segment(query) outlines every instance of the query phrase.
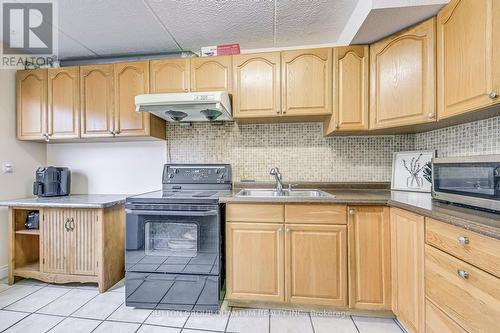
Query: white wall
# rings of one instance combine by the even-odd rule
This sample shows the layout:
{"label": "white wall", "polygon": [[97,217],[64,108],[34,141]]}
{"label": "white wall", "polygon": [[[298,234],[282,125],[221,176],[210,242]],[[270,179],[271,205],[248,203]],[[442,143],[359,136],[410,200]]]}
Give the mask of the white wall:
{"label": "white wall", "polygon": [[[0,69],[0,200],[26,197],[31,195],[32,191],[32,184],[36,168],[45,164],[46,158],[46,151],[45,144],[24,142],[16,140],[15,97],[15,70]],[[8,259],[7,245],[8,243],[7,235],[8,217],[8,212],[6,208],[0,206],[0,278],[5,276]],[[14,172],[10,174],[3,174],[3,164],[6,162],[12,163],[14,168]]]}
{"label": "white wall", "polygon": [[141,142],[84,143],[47,144],[47,165],[60,166],[65,166],[70,168],[72,172],[72,194],[137,194],[161,189],[162,172],[166,157],[166,146],[165,141],[143,141]]}

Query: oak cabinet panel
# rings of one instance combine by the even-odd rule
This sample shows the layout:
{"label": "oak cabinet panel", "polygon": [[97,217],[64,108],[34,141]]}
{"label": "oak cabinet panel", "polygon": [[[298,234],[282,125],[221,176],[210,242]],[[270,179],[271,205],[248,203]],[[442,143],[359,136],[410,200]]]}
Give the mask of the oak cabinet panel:
{"label": "oak cabinet panel", "polygon": [[326,136],[336,131],[357,131],[368,130],[369,124],[369,46],[348,46],[333,48],[333,113],[331,118],[326,121],[324,127]]}
{"label": "oak cabinet panel", "polygon": [[401,209],[391,208],[391,260],[392,282],[392,305],[393,311],[399,319],[411,333],[424,332],[425,307],[424,280],[424,217]]}
{"label": "oak cabinet panel", "polygon": [[228,93],[232,93],[232,56],[220,56],[218,57],[200,57],[191,58],[190,63],[191,84],[190,91],[198,92],[213,91],[227,91]]}
{"label": "oak cabinet panel", "polygon": [[446,118],[489,106],[500,102],[500,3],[495,0],[453,0],[437,14],[437,53],[438,115],[439,119]]}
{"label": "oak cabinet panel", "polygon": [[286,256],[286,269],[287,301],[291,303],[342,306],[347,306],[347,232],[345,226],[318,225],[307,225],[294,224],[286,226],[285,252]]}
{"label": "oak cabinet panel", "polygon": [[226,224],[226,259],[228,284],[227,285],[227,298],[234,300],[280,301],[284,301],[284,248],[283,225],[271,223],[235,223],[231,222]]}
{"label": "oak cabinet panel", "polygon": [[43,213],[43,219],[40,224],[42,243],[41,247],[43,256],[42,261],[42,272],[49,273],[54,273],[65,274],[70,272],[70,244],[71,240],[68,228],[68,210],[64,209],[46,209]]}
{"label": "oak cabinet panel", "polygon": [[279,116],[281,109],[281,82],[280,78],[281,58],[280,52],[272,52],[270,53],[264,53],[245,55],[237,55],[233,56],[233,75],[234,79],[233,114],[234,118],[245,118],[274,117]]}
{"label": "oak cabinet panel", "polygon": [[349,220],[348,224],[349,244],[349,306],[356,309],[371,310],[391,310],[392,299],[391,278],[390,216],[389,207],[369,206],[349,206]]}
{"label": "oak cabinet panel", "polygon": [[47,119],[48,129],[48,135],[50,139],[71,139],[78,138],[80,134],[80,88],[79,67],[63,67],[65,68],[51,69],[48,70],[48,115]]}
{"label": "oak cabinet panel", "polygon": [[117,136],[144,136],[149,134],[149,122],[150,114],[147,112],[137,112],[135,104],[135,96],[149,93],[149,61],[143,62],[133,62],[114,64],[114,100],[116,101],[114,117],[114,130]]}
{"label": "oak cabinet panel", "polygon": [[286,115],[327,115],[332,113],[331,103],[332,95],[332,48],[326,48],[324,49],[314,49],[282,52],[281,57],[282,77],[281,81],[282,87],[282,106],[281,111]]}
{"label": "oak cabinet panel", "polygon": [[376,129],[405,126],[436,121],[435,84],[435,17],[412,28],[403,31],[371,45],[370,50],[371,91],[370,120],[370,129]]}
{"label": "oak cabinet panel", "polygon": [[77,275],[96,275],[97,251],[97,231],[98,227],[97,218],[97,214],[95,210],[85,209],[73,209],[70,214],[71,232],[71,240],[70,247],[71,259],[70,273]]}
{"label": "oak cabinet panel", "polygon": [[248,222],[279,223],[284,223],[284,205],[280,204],[256,204],[252,203],[234,204],[232,203],[227,205],[226,213],[226,217],[228,221],[235,222]]}
{"label": "oak cabinet panel", "polygon": [[83,138],[90,137],[109,137],[113,136],[114,126],[113,120],[114,114],[114,78],[113,65],[95,65],[91,66],[84,66],[80,67],[81,95],[81,135]]}
{"label": "oak cabinet panel", "polygon": [[500,318],[500,279],[431,246],[425,245],[425,269],[426,273],[425,282],[426,297],[437,305],[450,317],[468,332],[498,332],[498,318]]}
{"label": "oak cabinet panel", "polygon": [[190,85],[189,64],[190,58],[180,58],[174,59],[152,60],[150,63],[151,91],[153,93],[167,93],[188,92]]}
{"label": "oak cabinet panel", "polygon": [[47,131],[47,69],[36,70],[25,70],[16,72],[17,116],[17,138],[23,140],[39,140],[46,139]]}
{"label": "oak cabinet panel", "polygon": [[455,322],[447,315],[437,306],[430,301],[426,299],[426,316],[425,323],[426,327],[425,332],[428,333],[468,333]]}

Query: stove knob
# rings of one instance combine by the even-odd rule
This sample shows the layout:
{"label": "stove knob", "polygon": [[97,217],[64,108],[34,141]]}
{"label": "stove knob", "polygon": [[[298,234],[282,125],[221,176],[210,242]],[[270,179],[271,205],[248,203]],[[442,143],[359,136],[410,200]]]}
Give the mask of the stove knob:
{"label": "stove knob", "polygon": [[174,177],[174,174],[168,174],[170,175],[167,177],[172,178]]}

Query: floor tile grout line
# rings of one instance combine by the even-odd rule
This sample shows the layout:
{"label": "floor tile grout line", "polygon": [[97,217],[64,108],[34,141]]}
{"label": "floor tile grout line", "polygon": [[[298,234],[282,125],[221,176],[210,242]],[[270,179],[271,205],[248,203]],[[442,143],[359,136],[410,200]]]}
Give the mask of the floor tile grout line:
{"label": "floor tile grout line", "polygon": [[33,312],[34,313],[35,313],[42,314],[37,312],[39,311],[45,307],[59,299],[67,294],[73,290],[74,289],[70,289],[58,297],[41,307]]}
{"label": "floor tile grout line", "polygon": [[229,314],[225,325],[224,332],[227,332],[228,327],[230,319],[232,315],[232,307],[229,307]]}
{"label": "floor tile grout line", "polygon": [[314,325],[312,319],[311,313],[309,311],[308,314],[309,319],[312,329],[313,333],[315,333],[315,330]]}
{"label": "floor tile grout line", "polygon": [[12,324],[12,325],[9,326],[0,332],[4,332],[6,331],[17,324],[18,323],[30,316],[33,313],[28,313],[28,314]]}
{"label": "floor tile grout line", "polygon": [[[2,308],[0,310],[4,310],[5,309],[9,306],[12,305],[17,302],[20,301],[25,298],[32,295],[33,294],[39,291],[47,286],[47,285],[43,286],[42,286],[36,290],[26,295],[15,301],[11,303],[10,303]],[[37,287],[40,285],[25,285],[26,286],[33,287]],[[23,286],[24,285],[19,285],[19,286]],[[13,285],[12,287],[14,287]],[[31,311],[30,313],[32,313]]]}
{"label": "floor tile grout line", "polygon": [[355,327],[358,333],[361,333],[360,330],[357,325],[352,315],[349,315],[349,316]]}
{"label": "floor tile grout line", "polygon": [[69,314],[68,317],[73,317],[73,313],[74,314],[78,311],[83,307],[89,303],[94,299],[98,297],[98,296],[102,294],[98,292],[96,295],[83,304],[74,311]]}

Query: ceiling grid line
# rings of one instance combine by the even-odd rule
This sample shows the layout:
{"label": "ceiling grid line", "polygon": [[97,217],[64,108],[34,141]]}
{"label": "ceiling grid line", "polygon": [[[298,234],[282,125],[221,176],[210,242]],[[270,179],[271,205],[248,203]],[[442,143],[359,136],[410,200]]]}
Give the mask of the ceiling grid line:
{"label": "ceiling grid line", "polygon": [[144,0],[142,1],[146,7],[155,19],[159,25],[163,28],[170,37],[174,43],[175,43],[179,50],[179,51],[183,51],[183,49],[175,37],[165,24],[158,16],[149,3],[148,0]]}
{"label": "ceiling grid line", "polygon": [[277,1],[279,0],[274,0],[274,12],[273,29],[273,47],[276,47],[277,43]]}

